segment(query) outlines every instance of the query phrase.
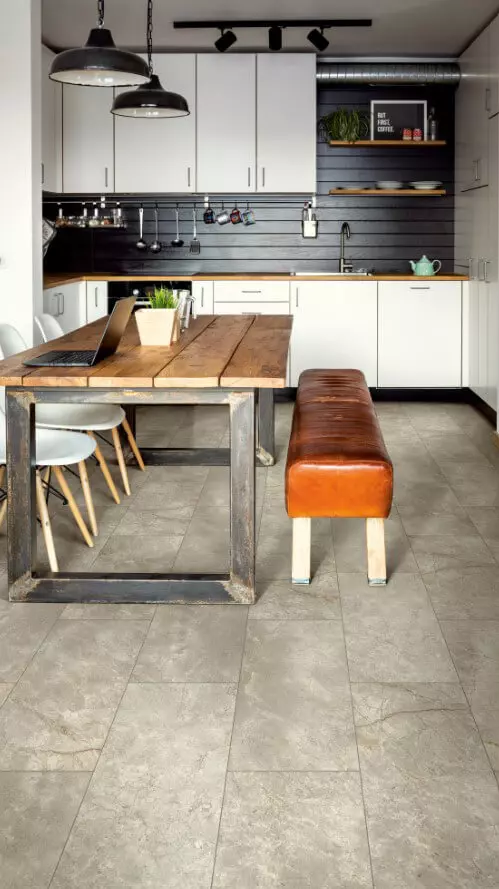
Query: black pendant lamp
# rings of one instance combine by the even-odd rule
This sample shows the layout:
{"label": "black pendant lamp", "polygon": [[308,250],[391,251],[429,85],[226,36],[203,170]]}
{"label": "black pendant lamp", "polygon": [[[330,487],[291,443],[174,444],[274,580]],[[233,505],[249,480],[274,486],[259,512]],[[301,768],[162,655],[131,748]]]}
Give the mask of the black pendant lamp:
{"label": "black pendant lamp", "polygon": [[147,15],[147,41],[149,82],[133,90],[124,92],[116,96],[112,108],[112,113],[120,116],[140,118],[165,118],[186,116],[190,114],[189,106],[185,98],[179,94],[164,90],[158,77],[153,71],[153,64],[152,60],[153,44],[152,40],[153,28],[152,18],[153,12],[153,0],[148,0]]}
{"label": "black pendant lamp", "polygon": [[120,49],[115,46],[110,30],[104,28],[104,0],[97,0],[98,26],[91,30],[86,46],[61,52],[54,58],[49,75],[51,79],[64,83],[85,86],[106,87],[135,86],[146,83],[149,79],[149,71],[146,62],[137,55]]}

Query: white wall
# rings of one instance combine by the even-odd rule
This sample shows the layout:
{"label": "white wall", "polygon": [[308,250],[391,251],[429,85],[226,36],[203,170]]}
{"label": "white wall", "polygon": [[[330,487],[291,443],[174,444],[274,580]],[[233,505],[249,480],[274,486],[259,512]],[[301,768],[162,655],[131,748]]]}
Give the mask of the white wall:
{"label": "white wall", "polygon": [[33,315],[41,309],[43,298],[42,270],[41,203],[41,0],[17,0],[13,3],[0,0],[0,118],[2,125],[0,140],[0,321],[15,325],[29,344],[33,343]]}

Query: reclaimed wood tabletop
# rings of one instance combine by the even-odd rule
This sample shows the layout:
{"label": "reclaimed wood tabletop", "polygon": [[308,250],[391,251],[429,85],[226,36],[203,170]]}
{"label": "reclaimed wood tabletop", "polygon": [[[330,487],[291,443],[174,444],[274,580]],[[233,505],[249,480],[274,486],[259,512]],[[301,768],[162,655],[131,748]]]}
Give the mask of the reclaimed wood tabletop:
{"label": "reclaimed wood tabletop", "polygon": [[26,367],[22,361],[56,349],[96,349],[107,319],[103,318],[48,343],[33,348],[0,362],[0,385],[10,387],[43,388],[47,387],[148,388],[285,388],[287,379],[287,364],[292,325],[291,316],[207,315],[193,320],[177,342],[168,347],[140,345],[135,319],[131,319],[116,353],[91,368]]}

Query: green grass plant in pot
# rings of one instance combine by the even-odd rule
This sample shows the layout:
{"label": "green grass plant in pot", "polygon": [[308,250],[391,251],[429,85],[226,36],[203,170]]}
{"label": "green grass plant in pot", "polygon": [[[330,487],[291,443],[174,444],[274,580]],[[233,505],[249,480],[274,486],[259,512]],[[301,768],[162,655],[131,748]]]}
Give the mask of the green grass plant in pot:
{"label": "green grass plant in pot", "polygon": [[319,130],[325,142],[349,142],[353,143],[361,140],[365,140],[369,138],[369,116],[355,110],[349,111],[345,108],[340,108],[335,111],[321,118],[319,122]]}
{"label": "green grass plant in pot", "polygon": [[179,334],[178,298],[168,287],[155,287],[149,298],[150,308],[138,309],[135,315],[141,344],[145,346],[169,346],[178,340]]}

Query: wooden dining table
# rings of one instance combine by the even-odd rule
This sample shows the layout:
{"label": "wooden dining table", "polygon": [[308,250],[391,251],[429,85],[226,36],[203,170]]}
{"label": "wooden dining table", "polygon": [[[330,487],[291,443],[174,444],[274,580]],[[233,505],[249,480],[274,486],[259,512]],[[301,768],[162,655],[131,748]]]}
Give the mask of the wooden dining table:
{"label": "wooden dining table", "polygon": [[[255,601],[255,471],[257,463],[269,466],[274,462],[274,389],[285,388],[292,319],[286,315],[200,316],[181,335],[179,341],[168,347],[140,346],[135,319],[131,319],[116,353],[92,368],[26,367],[22,361],[56,348],[95,349],[107,319],[100,319],[67,335],[0,362],[0,385],[6,387],[7,425],[8,564],[9,598],[13,601],[122,603],[126,602],[215,603],[251,603]],[[37,529],[35,483],[35,405],[49,403],[89,404],[108,403],[123,405],[131,417],[137,405],[228,405],[230,416],[230,448],[217,456],[213,449],[177,449],[169,453],[153,449],[149,463],[168,462],[187,464],[230,464],[230,573],[204,574],[37,573]]]}

